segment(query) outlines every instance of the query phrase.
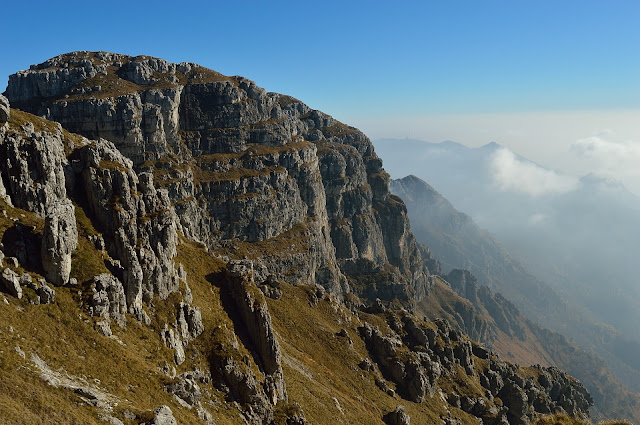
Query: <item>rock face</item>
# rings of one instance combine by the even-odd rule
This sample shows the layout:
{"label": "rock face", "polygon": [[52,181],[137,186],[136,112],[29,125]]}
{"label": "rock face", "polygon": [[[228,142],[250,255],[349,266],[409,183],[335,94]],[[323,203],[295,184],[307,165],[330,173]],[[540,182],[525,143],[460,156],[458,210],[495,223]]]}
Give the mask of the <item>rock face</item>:
{"label": "rock face", "polygon": [[282,371],[280,347],[272,327],[271,318],[264,296],[254,283],[253,276],[253,264],[249,261],[229,262],[227,269],[227,288],[246,327],[257,352],[256,363],[261,366],[266,376],[265,390],[274,406],[280,400],[287,400],[286,388]]}
{"label": "rock face", "polygon": [[57,201],[66,198],[66,184],[64,168],[66,160],[62,138],[62,130],[58,125],[51,123],[51,128],[44,130],[36,130],[31,122],[26,122],[19,127],[6,127],[0,130],[0,158],[5,158],[0,163],[0,171],[7,196],[14,206],[35,212],[43,218],[51,205]]}
{"label": "rock face", "polygon": [[9,121],[10,115],[10,105],[8,99],[4,96],[0,94],[0,126]]}
{"label": "rock face", "polygon": [[[9,125],[0,128],[0,197],[45,219],[43,235],[39,238],[38,227],[17,223],[3,231],[2,250],[13,258],[10,267],[43,268],[52,283],[78,285],[69,279],[71,254],[79,241],[72,200],[85,212],[91,226],[80,220],[82,241],[93,243],[109,272],[100,274],[77,286],[89,292],[88,313],[103,319],[94,324],[99,332],[111,337],[111,319],[124,328],[127,312],[158,331],[165,345],[172,349],[176,364],[208,364],[208,373],[186,372],[164,388],[184,407],[203,409],[199,399],[213,395],[199,386],[212,383],[249,423],[274,423],[285,415],[287,424],[307,423],[299,406],[289,405],[282,364],[283,356],[268,306],[286,300],[291,287],[280,282],[314,285],[308,303],[317,305],[319,292],[329,301],[341,330],[336,334],[352,351],[363,347],[354,343],[356,323],[370,359],[361,362],[362,374],[375,374],[375,384],[389,395],[420,403],[439,393],[438,381],[444,376],[473,382],[477,396],[451,394],[447,400],[439,399],[490,424],[525,423],[537,412],[566,411],[582,417],[592,402],[582,386],[557,370],[541,369],[526,378],[442,320],[427,324],[404,309],[389,310],[389,303],[412,308],[435,287],[429,269],[440,270],[427,249],[417,244],[410,230],[405,205],[388,191],[389,178],[365,135],[288,96],[269,93],[245,78],[224,76],[191,63],[172,64],[160,59],[103,53],[77,52],[63,55],[11,76],[7,94],[14,105],[61,123],[55,124],[14,109]],[[168,298],[186,284],[184,268],[174,264],[180,236],[204,245],[197,252],[210,251],[227,265],[226,272],[199,277],[220,285],[221,309],[227,313],[214,329],[204,329],[202,313],[213,314],[206,304],[194,308],[189,288]],[[503,312],[508,325],[508,304],[479,290],[470,275],[451,275],[452,286],[487,308]],[[55,292],[44,283],[37,287],[28,273],[21,278],[7,267],[0,278],[4,290],[20,299],[22,286],[37,291],[41,303],[53,302]],[[351,290],[369,301],[362,308],[384,327],[372,326],[337,302]],[[177,422],[168,406],[159,406],[150,423],[171,425]],[[471,308],[455,312],[465,326],[480,333]],[[407,413],[401,407],[385,416],[386,423],[410,424]],[[185,352],[186,345],[206,331],[207,341]],[[174,308],[175,320],[158,307],[157,299]],[[43,264],[27,264],[40,252]],[[92,226],[104,237],[85,235]],[[348,297],[351,306],[361,305],[357,297]],[[69,135],[67,129],[96,140]],[[394,381],[397,393],[385,382]],[[166,365],[166,374],[176,377]]]}
{"label": "rock face", "polygon": [[[514,336],[522,340],[525,338],[525,331],[522,325],[519,311],[516,306],[507,300],[499,293],[493,294],[488,287],[479,285],[477,279],[467,270],[454,269],[444,277],[454,291],[460,296],[469,300],[478,309],[482,309],[487,311],[488,315],[492,317],[499,329],[509,336]],[[482,340],[482,337],[477,339],[490,344],[491,340]]]}
{"label": "rock face", "polygon": [[[100,141],[97,147],[87,147],[81,159],[96,169],[99,156],[117,149],[132,162],[102,157],[139,173],[150,171],[153,176],[144,179],[144,186],[165,188],[168,197],[154,202],[167,209],[166,199],[173,205],[178,218],[176,226],[185,236],[204,242],[210,249],[235,250],[237,243],[282,240],[292,249],[263,250],[260,259],[270,273],[291,283],[318,283],[337,295],[350,291],[345,277],[366,273],[393,274],[393,285],[378,285],[363,295],[368,297],[418,299],[427,295],[429,272],[409,227],[405,205],[388,191],[389,179],[368,138],[356,130],[288,96],[269,93],[244,77],[226,77],[191,63],[174,64],[146,56],[132,57],[110,53],[75,52],[57,57],[11,76],[6,95],[16,106],[60,123],[67,129],[93,139],[106,138],[114,144],[109,149]],[[124,254],[123,266],[135,276],[123,278],[129,305],[139,305],[141,282],[133,255]],[[124,192],[108,193],[95,182],[97,176],[83,172],[82,178],[101,199],[130,199]],[[134,175],[113,169],[108,174],[135,191]],[[119,252],[131,251],[125,243],[117,242]],[[123,210],[131,212],[135,205],[123,205]],[[123,220],[110,220],[121,225]],[[143,298],[150,292],[142,290]]]}
{"label": "rock face", "polygon": [[[518,366],[504,362],[481,346],[471,342],[459,331],[453,328],[444,320],[435,320],[436,328],[418,322],[410,314],[399,318],[397,313],[386,309],[387,320],[392,331],[385,333],[366,322],[359,330],[372,358],[377,364],[384,378],[395,383],[399,396],[414,402],[422,402],[424,398],[433,396],[438,385],[438,380],[460,367],[468,377],[480,376],[480,383],[487,392],[478,397],[462,396],[454,392],[447,394],[448,403],[480,419],[486,424],[525,424],[530,422],[537,413],[547,414],[565,411],[573,417],[586,418],[593,400],[582,384],[555,368],[535,367],[532,376],[521,376]],[[384,417],[386,423],[403,423],[405,413],[397,409]],[[476,359],[488,362],[488,367],[481,366]],[[501,404],[493,403],[494,398],[500,398]],[[381,388],[387,387],[382,380]]]}
{"label": "rock face", "polygon": [[147,173],[136,174],[132,169],[131,161],[125,158],[110,142],[101,139],[74,152],[71,159],[76,178],[76,190],[84,194],[90,211],[103,230],[103,234],[109,236],[105,242],[107,250],[112,257],[119,260],[122,268],[120,277],[124,287],[128,310],[137,315],[141,314],[142,302],[150,302],[155,292],[162,299],[178,289],[178,279],[174,264],[171,260],[176,254],[177,236],[177,219],[165,190],[156,189],[151,175]]}
{"label": "rock face", "polygon": [[123,287],[119,280],[113,276],[105,273],[94,277],[94,284],[92,288],[93,293],[90,300],[91,315],[115,320],[118,325],[123,326],[126,324],[126,300]]}
{"label": "rock face", "polygon": [[51,205],[46,214],[41,250],[42,265],[45,271],[47,279],[56,285],[63,285],[68,282],[71,269],[71,253],[75,250],[78,240],[78,234],[76,224],[75,211],[71,201],[65,199]]}

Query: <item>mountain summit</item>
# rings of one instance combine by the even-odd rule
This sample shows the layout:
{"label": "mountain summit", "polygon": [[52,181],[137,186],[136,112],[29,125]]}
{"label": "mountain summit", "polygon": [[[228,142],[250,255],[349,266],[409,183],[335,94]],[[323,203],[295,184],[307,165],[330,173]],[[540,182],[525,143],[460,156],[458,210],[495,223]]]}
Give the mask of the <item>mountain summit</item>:
{"label": "mountain summit", "polygon": [[10,76],[0,133],[0,225],[3,299],[0,305],[0,388],[0,409],[9,423],[224,424],[386,423],[391,424],[428,423],[457,424],[525,424],[544,414],[559,413],[585,419],[594,400],[579,382],[554,367],[521,367],[508,363],[443,320],[430,321],[411,312],[436,289],[446,286],[428,249],[414,240],[403,200],[389,193],[389,178],[366,135],[288,96],[267,92],[246,78],[225,76],[191,63],[174,64],[156,58],[99,52],[75,52],[56,57]]}

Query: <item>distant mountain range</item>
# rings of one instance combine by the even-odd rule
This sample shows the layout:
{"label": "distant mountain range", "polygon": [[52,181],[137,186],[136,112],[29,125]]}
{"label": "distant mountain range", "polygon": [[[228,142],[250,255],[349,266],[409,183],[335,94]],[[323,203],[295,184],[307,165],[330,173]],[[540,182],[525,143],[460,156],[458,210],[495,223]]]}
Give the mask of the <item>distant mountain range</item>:
{"label": "distant mountain range", "polygon": [[[493,143],[477,148],[469,148],[453,142],[430,143],[413,140],[386,140],[374,141],[378,153],[384,160],[385,167],[394,178],[412,173],[429,182],[433,187],[412,177],[392,182],[392,190],[407,202],[413,230],[420,241],[430,247],[435,258],[440,261],[445,272],[453,268],[467,268],[477,276],[481,284],[487,285],[516,303],[524,313],[546,327],[559,331],[606,358],[621,380],[637,391],[640,384],[640,345],[637,279],[634,272],[635,257],[640,250],[640,201],[620,184],[589,175],[579,179],[546,169]],[[458,212],[435,188],[473,218]]]}

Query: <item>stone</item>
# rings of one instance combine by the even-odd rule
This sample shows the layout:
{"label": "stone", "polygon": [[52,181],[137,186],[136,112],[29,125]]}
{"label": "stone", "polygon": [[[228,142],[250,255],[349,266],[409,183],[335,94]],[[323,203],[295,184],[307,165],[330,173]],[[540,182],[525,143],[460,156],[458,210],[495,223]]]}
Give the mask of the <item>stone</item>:
{"label": "stone", "polygon": [[111,337],[113,334],[110,326],[110,322],[107,320],[102,320],[95,323],[95,327],[98,332],[103,335],[107,337]]}
{"label": "stone", "polygon": [[23,273],[20,277],[19,282],[21,286],[23,286],[27,287],[36,291],[38,290],[38,285],[34,282],[32,277],[31,275],[27,273]]}
{"label": "stone", "polygon": [[180,335],[184,344],[186,344],[191,340],[197,338],[204,330],[200,309],[181,302],[178,309],[177,324],[176,328],[180,330]]}
{"label": "stone", "polygon": [[37,289],[37,293],[40,298],[41,305],[42,304],[50,304],[54,303],[55,299],[55,293],[54,289],[49,286],[45,283],[41,284],[39,288]]}
{"label": "stone", "polygon": [[167,392],[177,397],[190,406],[195,406],[199,401],[201,397],[201,390],[193,376],[187,373],[186,376],[180,376],[177,383],[169,384],[166,388]]}
{"label": "stone", "polygon": [[70,200],[66,199],[53,203],[47,210],[41,248],[42,263],[47,279],[55,285],[61,286],[68,283],[71,269],[71,254],[76,249],[78,241],[78,234],[75,216],[75,209]]}
{"label": "stone", "polygon": [[406,412],[404,406],[397,406],[395,410],[385,415],[383,419],[387,425],[410,425],[410,417]]}
{"label": "stone", "polygon": [[127,310],[126,300],[123,287],[119,280],[116,277],[109,274],[104,273],[93,277],[92,294],[89,301],[90,309],[90,315],[95,316],[102,317],[106,319],[114,319],[119,326],[124,327],[126,324],[126,318],[125,314]]}
{"label": "stone", "polygon": [[150,425],[178,425],[177,421],[176,421],[170,408],[166,405],[162,405],[155,409],[154,413],[154,417],[150,423]]}
{"label": "stone", "polygon": [[10,107],[9,100],[4,96],[0,94],[0,126],[9,121],[10,115]]}
{"label": "stone", "polygon": [[166,346],[174,350],[175,350],[174,359],[176,364],[179,365],[183,363],[186,360],[183,343],[180,338],[179,334],[165,324],[165,327],[161,335],[164,342]]}
{"label": "stone", "polygon": [[22,297],[22,289],[19,283],[19,278],[17,274],[11,270],[6,267],[0,276],[0,282],[6,291],[11,295],[19,299],[23,298]]}

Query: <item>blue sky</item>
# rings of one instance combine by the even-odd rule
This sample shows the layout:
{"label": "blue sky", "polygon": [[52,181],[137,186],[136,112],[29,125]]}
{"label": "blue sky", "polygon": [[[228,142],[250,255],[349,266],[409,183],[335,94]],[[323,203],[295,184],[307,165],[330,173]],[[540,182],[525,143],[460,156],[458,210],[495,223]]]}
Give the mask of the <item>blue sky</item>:
{"label": "blue sky", "polygon": [[3,7],[2,38],[4,42],[0,75],[4,82],[9,74],[60,53],[75,50],[104,50],[158,56],[173,61],[191,60],[225,73],[249,76],[267,89],[289,93],[330,114],[372,116],[389,114],[511,112],[578,109],[604,109],[640,107],[640,1],[458,1],[382,2],[370,1],[312,2],[292,1],[176,2],[21,2],[9,0]]}
{"label": "blue sky", "polygon": [[[568,146],[576,140],[548,141],[556,132],[546,127],[539,135],[529,134],[527,139],[510,138],[504,127],[513,120],[513,115],[533,117],[556,112],[579,114],[585,112],[640,111],[640,1],[545,0],[517,1],[336,1],[312,2],[299,1],[121,2],[66,2],[9,0],[4,3],[0,39],[4,40],[0,65],[0,90],[4,87],[9,74],[62,53],[75,50],[103,50],[136,55],[145,54],[176,61],[192,61],[230,75],[245,75],[270,91],[286,93],[349,124],[360,127],[372,137],[395,135],[438,141],[448,138],[474,146],[494,140],[521,150],[523,146],[543,138],[548,144]],[[476,128],[464,116],[482,122],[483,113],[503,117],[494,127]],[[569,138],[588,137],[601,129],[592,119],[583,130],[576,128]],[[627,120],[620,124],[622,138],[636,137],[634,123]],[[438,116],[448,116],[447,126],[438,123]],[[549,124],[533,121],[532,128]],[[433,123],[426,131],[421,123]]]}

